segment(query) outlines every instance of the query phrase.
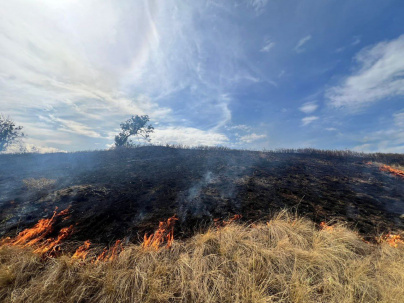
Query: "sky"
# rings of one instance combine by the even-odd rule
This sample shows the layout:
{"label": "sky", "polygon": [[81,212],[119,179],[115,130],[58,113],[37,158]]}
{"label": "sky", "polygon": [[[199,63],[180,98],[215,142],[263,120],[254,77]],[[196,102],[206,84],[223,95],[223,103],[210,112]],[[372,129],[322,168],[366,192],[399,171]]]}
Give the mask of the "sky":
{"label": "sky", "polygon": [[400,0],[231,0],[148,1],[136,0],[14,0],[0,2],[0,112],[11,117],[17,124],[23,126],[27,136],[24,141],[28,150],[34,148],[43,152],[105,149],[111,146],[122,122],[134,115],[148,115],[155,129],[151,143],[158,144],[208,145],[257,150],[287,148],[349,149],[358,151],[404,153],[404,1]]}

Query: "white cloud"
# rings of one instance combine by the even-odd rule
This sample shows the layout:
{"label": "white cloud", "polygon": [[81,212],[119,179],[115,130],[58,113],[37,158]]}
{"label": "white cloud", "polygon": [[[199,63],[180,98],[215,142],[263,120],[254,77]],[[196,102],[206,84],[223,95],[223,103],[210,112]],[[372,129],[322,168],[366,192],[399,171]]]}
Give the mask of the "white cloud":
{"label": "white cloud", "polygon": [[355,147],[355,150],[359,150],[369,152],[383,152],[400,153],[404,153],[404,111],[400,111],[402,112],[397,112],[392,115],[392,124],[390,128],[384,129],[379,130],[368,134],[361,140],[361,144]]}
{"label": "white cloud", "polygon": [[361,41],[359,37],[357,36],[355,36],[350,44],[346,46],[342,46],[342,47],[336,49],[335,52],[338,53],[342,52],[348,48],[354,46],[358,45]]}
{"label": "white cloud", "polygon": [[316,116],[307,116],[309,117],[304,117],[302,120],[302,125],[305,126],[310,124],[318,119],[318,117]]}
{"label": "white cloud", "polygon": [[304,37],[298,41],[297,45],[296,45],[294,50],[298,53],[300,53],[304,51],[305,49],[303,47],[310,39],[311,41],[312,36],[310,35],[308,35]]}
{"label": "white cloud", "polygon": [[229,142],[229,138],[225,135],[221,133],[214,131],[210,130],[206,131],[200,129],[189,127],[166,127],[168,128],[156,129],[152,136],[152,143],[161,144],[182,144],[188,146],[197,146],[201,145],[206,146],[212,146],[225,144]]}
{"label": "white cloud", "polygon": [[314,102],[309,102],[304,104],[298,109],[301,111],[307,114],[313,113],[318,107],[318,105]]}
{"label": "white cloud", "polygon": [[275,46],[275,42],[269,41],[271,40],[267,40],[266,39],[265,44],[261,49],[260,52],[268,52]]}
{"label": "white cloud", "polygon": [[341,47],[339,48],[338,48],[334,51],[337,53],[343,52],[346,48],[347,47]]}
{"label": "white cloud", "polygon": [[393,114],[393,118],[394,120],[395,126],[403,130],[404,132],[404,112],[400,112]]}
{"label": "white cloud", "polygon": [[261,134],[261,135],[254,133],[250,133],[252,134],[245,135],[240,137],[239,140],[241,142],[245,143],[249,143],[266,138],[267,136],[265,134]]}
{"label": "white cloud", "polygon": [[366,144],[361,144],[353,147],[352,150],[359,152],[374,152],[374,150],[372,150],[372,145],[368,143],[364,143]]}
{"label": "white cloud", "polygon": [[[126,115],[147,113],[156,118],[167,116],[169,109],[161,108],[146,98],[138,97],[134,98],[122,92],[120,87],[127,74],[127,69],[132,67],[128,62],[135,57],[139,67],[144,64],[147,58],[141,57],[142,51],[153,48],[158,42],[145,43],[142,39],[148,39],[153,36],[150,20],[142,14],[144,10],[140,10],[129,21],[127,12],[109,2],[97,2],[82,4],[77,10],[78,1],[55,1],[30,2],[17,0],[10,2],[0,2],[0,89],[2,93],[0,108],[9,114],[23,126],[28,135],[45,143],[49,136],[56,138],[63,132],[69,132],[73,141],[81,135],[93,138],[102,138],[99,132],[93,129],[101,126],[108,128],[119,123]],[[134,36],[129,37],[117,29],[122,21],[128,21],[128,25]],[[53,126],[37,123],[39,116],[43,117]],[[131,22],[137,22],[137,26],[129,26]],[[144,34],[144,30],[150,33],[150,37]]]}
{"label": "white cloud", "polygon": [[95,131],[91,128],[81,123],[77,122],[73,120],[69,120],[57,118],[50,115],[51,120],[58,123],[59,125],[58,130],[72,133],[84,136],[96,138],[100,138],[102,136],[97,132]]}
{"label": "white cloud", "polygon": [[10,146],[6,149],[6,151],[0,153],[8,154],[11,153],[41,153],[39,154],[48,153],[52,153],[61,152],[65,153],[66,151],[52,147],[43,146],[26,143],[21,142],[20,144],[14,144]]}
{"label": "white cloud", "polygon": [[268,2],[268,0],[246,0],[249,5],[252,6],[257,13],[261,13],[265,8]]}
{"label": "white cloud", "polygon": [[[132,114],[149,114],[152,120],[161,122],[163,126],[184,125],[202,129],[213,129],[217,131],[231,121],[230,104],[232,100],[227,92],[227,87],[233,87],[240,83],[266,81],[264,77],[248,66],[242,67],[236,62],[247,59],[243,52],[243,43],[236,31],[230,36],[227,31],[213,31],[203,23],[205,19],[193,18],[197,15],[210,15],[216,7],[212,4],[192,2],[179,5],[165,2],[156,3],[152,1],[122,1],[119,5],[112,1],[95,0],[87,2],[72,0],[45,1],[30,1],[17,0],[0,2],[0,89],[2,96],[0,103],[1,110],[23,125],[27,133],[34,140],[52,144],[47,138],[52,138],[57,147],[67,140],[72,141],[74,148],[90,148],[95,144],[106,144],[110,138],[107,134]],[[218,16],[208,22],[215,22],[216,27],[229,26],[228,19]],[[248,2],[258,11],[264,8],[267,1]],[[174,113],[170,108],[178,108],[181,101],[181,109]],[[185,91],[187,98],[177,96]],[[65,138],[58,143],[54,140],[59,137]],[[82,135],[92,139],[83,141]],[[63,137],[67,132],[71,138]],[[39,121],[39,115],[46,120]],[[215,57],[209,56],[214,51]]]}
{"label": "white cloud", "polygon": [[356,55],[355,60],[359,67],[355,72],[345,78],[341,84],[328,90],[326,95],[332,105],[336,107],[348,107],[353,110],[360,109],[372,103],[387,99],[392,97],[404,95],[404,34],[396,39],[389,41],[381,42],[374,46],[363,49]]}
{"label": "white cloud", "polygon": [[251,127],[247,125],[241,124],[237,125],[229,126],[226,126],[226,129],[230,130],[234,130],[249,131],[251,130]]}
{"label": "white cloud", "polygon": [[361,41],[360,37],[356,36],[351,44],[353,46],[358,45]]}

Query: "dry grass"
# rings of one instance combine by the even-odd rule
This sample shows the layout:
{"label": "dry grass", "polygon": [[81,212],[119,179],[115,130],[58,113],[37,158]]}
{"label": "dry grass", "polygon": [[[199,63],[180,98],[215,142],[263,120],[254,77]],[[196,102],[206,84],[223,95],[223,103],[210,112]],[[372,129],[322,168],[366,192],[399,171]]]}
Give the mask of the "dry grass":
{"label": "dry grass", "polygon": [[320,230],[310,221],[281,213],[266,225],[246,226],[231,224],[219,230],[212,229],[183,242],[175,242],[171,250],[163,248],[157,251],[144,249],[139,245],[127,246],[118,258],[111,262],[95,264],[73,260],[67,255],[45,261],[30,251],[19,248],[4,246],[0,248],[0,300],[7,302],[192,302],[384,302],[404,302],[404,244],[394,248],[385,243],[379,245],[367,244],[355,233],[342,226],[336,226],[331,230]]}
{"label": "dry grass", "polygon": [[23,183],[26,189],[27,188],[28,190],[32,190],[39,191],[48,190],[54,187],[56,180],[44,178],[28,178],[30,179],[26,179],[22,180]]}

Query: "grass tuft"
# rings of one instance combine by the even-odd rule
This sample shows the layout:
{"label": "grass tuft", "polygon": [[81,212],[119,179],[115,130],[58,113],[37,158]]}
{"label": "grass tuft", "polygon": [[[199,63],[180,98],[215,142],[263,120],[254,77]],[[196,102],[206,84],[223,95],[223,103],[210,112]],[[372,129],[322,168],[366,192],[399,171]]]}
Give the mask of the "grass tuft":
{"label": "grass tuft", "polygon": [[232,223],[222,228],[214,228],[181,242],[174,242],[171,249],[145,250],[139,245],[128,245],[116,260],[94,264],[89,261],[73,260],[67,255],[53,259],[43,260],[29,250],[4,246],[0,247],[0,301],[13,302],[242,302],[401,302],[404,295],[404,244],[392,247],[386,243],[376,244],[366,243],[353,231],[337,223],[332,228],[320,229],[311,221],[283,212],[276,216],[266,224],[243,225]]}

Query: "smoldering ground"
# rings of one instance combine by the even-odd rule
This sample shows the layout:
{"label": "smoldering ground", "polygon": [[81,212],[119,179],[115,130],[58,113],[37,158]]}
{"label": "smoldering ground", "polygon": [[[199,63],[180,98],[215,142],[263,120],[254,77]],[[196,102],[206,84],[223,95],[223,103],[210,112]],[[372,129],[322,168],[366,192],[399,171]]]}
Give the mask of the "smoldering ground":
{"label": "smoldering ground", "polygon": [[[264,220],[268,216],[284,208],[292,208],[318,222],[336,219],[347,222],[364,235],[370,236],[376,233],[402,228],[404,224],[400,211],[404,203],[404,180],[379,170],[377,166],[366,165],[370,161],[404,165],[404,155],[372,155],[314,151],[263,152],[210,149],[191,149],[151,146],[129,149],[61,154],[46,154],[0,155],[0,236],[12,236],[25,228],[33,226],[39,219],[50,217],[57,206],[60,210],[69,208],[69,215],[66,220],[58,222],[55,231],[74,224],[74,230],[69,239],[73,241],[84,241],[89,239],[93,242],[111,243],[117,239],[127,238],[135,242],[140,240],[144,233],[153,231],[159,222],[176,214],[179,218],[175,231],[177,237],[188,237],[203,224],[208,224],[215,218],[226,218],[240,213],[246,221]],[[39,190],[26,188],[25,179],[42,179],[55,180],[50,187]]]}

